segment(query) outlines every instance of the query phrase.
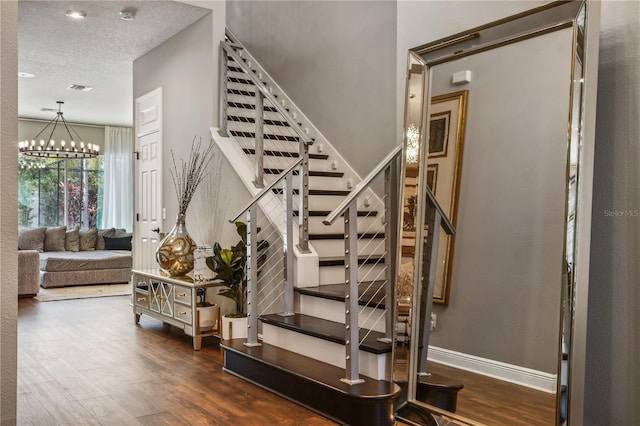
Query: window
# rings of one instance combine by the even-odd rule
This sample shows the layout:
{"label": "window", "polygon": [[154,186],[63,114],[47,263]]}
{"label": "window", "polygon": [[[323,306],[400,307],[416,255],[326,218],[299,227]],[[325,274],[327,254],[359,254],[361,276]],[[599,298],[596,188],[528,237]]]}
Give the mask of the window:
{"label": "window", "polygon": [[19,195],[19,226],[49,226],[66,225],[70,227],[78,225],[82,228],[96,227],[99,222],[101,214],[103,179],[103,157],[88,159],[33,159],[21,156],[19,163],[18,189]]}

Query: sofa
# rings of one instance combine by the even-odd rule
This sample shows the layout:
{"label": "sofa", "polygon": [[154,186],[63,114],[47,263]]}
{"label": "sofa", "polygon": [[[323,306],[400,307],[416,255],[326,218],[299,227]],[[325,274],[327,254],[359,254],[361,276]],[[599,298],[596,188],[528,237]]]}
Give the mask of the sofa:
{"label": "sofa", "polygon": [[[20,228],[18,241],[19,255],[19,280],[28,283],[36,270],[39,286],[46,288],[98,284],[125,283],[130,281],[132,264],[131,243],[132,236],[123,229],[101,229],[93,228],[81,230],[77,227],[69,228],[62,226],[55,227]],[[38,260],[34,267],[33,258],[27,259],[25,251],[38,253]]]}

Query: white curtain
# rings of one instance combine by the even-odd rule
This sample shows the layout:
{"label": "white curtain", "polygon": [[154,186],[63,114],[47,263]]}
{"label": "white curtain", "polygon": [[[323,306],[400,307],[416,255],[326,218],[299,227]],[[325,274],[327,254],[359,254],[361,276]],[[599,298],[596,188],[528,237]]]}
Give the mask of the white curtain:
{"label": "white curtain", "polygon": [[134,190],[132,166],[133,144],[133,133],[131,128],[105,126],[104,163],[104,183],[101,228],[123,228],[130,232],[133,228],[133,194]]}

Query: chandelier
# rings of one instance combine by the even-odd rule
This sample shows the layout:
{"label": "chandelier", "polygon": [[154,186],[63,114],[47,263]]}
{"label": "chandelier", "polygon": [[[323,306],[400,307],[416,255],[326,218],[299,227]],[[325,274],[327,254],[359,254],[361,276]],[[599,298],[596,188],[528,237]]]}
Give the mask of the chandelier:
{"label": "chandelier", "polygon": [[[24,155],[36,157],[59,158],[89,158],[96,157],[99,153],[99,146],[95,144],[85,143],[76,131],[64,118],[61,109],[64,102],[58,100],[59,109],[55,118],[48,122],[44,128],[32,139],[19,142],[19,152]],[[62,127],[63,126],[69,136],[69,141],[62,140],[58,143],[54,142],[53,135],[59,123]],[[37,142],[38,138],[48,130],[51,126],[51,130],[48,138],[48,142],[43,138]]]}
{"label": "chandelier", "polygon": [[406,137],[407,142],[406,151],[406,161],[411,165],[417,165],[419,158],[419,133],[418,129],[412,122],[408,127]]}

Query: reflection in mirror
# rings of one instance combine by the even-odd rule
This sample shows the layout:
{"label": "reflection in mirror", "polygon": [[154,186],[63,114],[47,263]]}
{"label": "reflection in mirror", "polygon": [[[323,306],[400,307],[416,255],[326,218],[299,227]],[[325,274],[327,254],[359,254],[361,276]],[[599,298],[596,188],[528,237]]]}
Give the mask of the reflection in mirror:
{"label": "reflection in mirror", "polygon": [[[583,71],[586,10],[581,2],[559,3],[519,16],[521,27],[509,20],[470,31],[471,37],[453,36],[464,44],[455,48],[441,41],[410,52],[405,117],[405,165],[402,220],[402,245],[398,283],[398,321],[394,360],[394,378],[406,391],[409,403],[458,419],[463,424],[517,425],[564,424],[569,420],[571,396],[571,357],[575,280],[576,221],[580,179],[592,179],[580,172],[585,79]],[[428,186],[446,216],[456,228],[456,236],[435,233],[439,226],[430,221],[434,214],[424,195]]]}

